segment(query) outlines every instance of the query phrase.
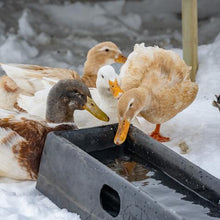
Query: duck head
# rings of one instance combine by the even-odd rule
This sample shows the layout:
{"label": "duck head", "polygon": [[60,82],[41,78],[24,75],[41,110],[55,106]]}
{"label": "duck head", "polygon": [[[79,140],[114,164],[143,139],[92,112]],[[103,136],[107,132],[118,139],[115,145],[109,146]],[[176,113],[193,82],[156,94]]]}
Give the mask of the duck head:
{"label": "duck head", "polygon": [[108,117],[95,103],[92,99],[88,87],[80,80],[74,80],[70,79],[66,80],[61,80],[50,89],[47,100],[46,119],[49,122],[57,123],[68,122],[74,122],[73,114],[75,110],[84,110],[84,109],[88,111],[96,117],[101,120],[105,121],[109,121]]}
{"label": "duck head", "polygon": [[116,73],[114,69],[111,65],[107,65],[102,67],[101,67],[98,72],[97,77],[96,83],[96,87],[99,93],[99,94],[112,97],[112,92],[110,90],[110,82],[119,82],[119,77]]}
{"label": "duck head", "polygon": [[112,94],[115,98],[119,98],[123,92],[119,85],[120,84],[120,80],[119,75],[115,72],[114,68],[110,65],[105,65],[99,69],[97,76],[96,85],[97,90],[98,88],[99,94],[103,94],[106,96],[111,96],[112,98]]}
{"label": "duck head", "polygon": [[93,64],[99,67],[98,68],[98,69],[103,66],[117,62],[118,63],[125,63],[127,58],[123,55],[119,48],[112,42],[110,42],[106,41],[108,42],[103,42],[98,44],[89,50],[88,54],[87,55],[87,60],[85,64],[85,69],[87,66],[91,66]]}
{"label": "duck head", "polygon": [[114,143],[118,145],[122,144],[126,139],[128,132],[130,124],[135,117],[143,110],[147,107],[146,98],[143,92],[139,88],[135,88],[135,89],[128,90],[127,92],[123,93],[119,99],[118,104],[118,118],[119,122],[117,132],[114,139]]}

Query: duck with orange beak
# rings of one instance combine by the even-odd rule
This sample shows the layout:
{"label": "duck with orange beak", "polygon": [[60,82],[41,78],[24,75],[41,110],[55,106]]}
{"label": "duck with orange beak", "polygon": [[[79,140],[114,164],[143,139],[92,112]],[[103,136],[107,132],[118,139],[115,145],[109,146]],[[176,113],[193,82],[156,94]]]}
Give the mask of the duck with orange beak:
{"label": "duck with orange beak", "polygon": [[[116,83],[112,83],[111,89],[115,97],[119,97],[118,105],[117,109],[119,122],[118,129],[114,141],[118,145],[123,143],[126,139],[130,124],[138,114],[139,115],[149,122],[157,126],[150,136],[161,142],[165,142],[170,140],[170,137],[165,137],[160,134],[160,125],[174,117],[177,114],[183,110],[193,102],[198,92],[198,85],[190,80],[190,73],[191,67],[187,66],[183,60],[174,52],[169,50],[165,50],[158,47],[145,47],[144,44],[136,44],[132,53],[128,57],[127,61],[122,67],[120,77],[121,89],[117,88]],[[121,96],[122,90],[124,92]]]}

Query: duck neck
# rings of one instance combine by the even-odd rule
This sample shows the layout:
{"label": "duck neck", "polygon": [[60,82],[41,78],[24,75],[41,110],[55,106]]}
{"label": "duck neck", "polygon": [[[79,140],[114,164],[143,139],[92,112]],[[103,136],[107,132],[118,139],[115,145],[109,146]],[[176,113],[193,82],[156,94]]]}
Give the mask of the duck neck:
{"label": "duck neck", "polygon": [[85,63],[84,64],[84,71],[83,75],[91,74],[92,75],[97,75],[97,73],[99,69],[100,68],[105,64],[97,64],[97,61],[96,61],[92,59],[87,59]]}
{"label": "duck neck", "polygon": [[74,119],[73,114],[75,109],[71,109],[63,103],[57,102],[53,102],[53,100],[49,100],[47,103],[46,116],[46,120],[49,122],[56,123],[73,122],[74,122]]}
{"label": "duck neck", "polygon": [[140,105],[142,108],[141,107],[140,111],[144,111],[147,110],[148,107],[151,101],[152,94],[150,90],[146,88],[139,87],[137,88],[132,89],[133,92],[138,99],[140,103]]}
{"label": "duck neck", "polygon": [[118,100],[114,98],[110,90],[110,89],[102,87],[97,87],[98,92],[100,99],[101,101],[102,99],[101,105],[100,103],[100,107],[104,105],[108,105],[109,107],[109,105],[113,106],[117,104]]}
{"label": "duck neck", "polygon": [[110,89],[109,89],[106,87],[101,86],[97,85],[97,90],[99,94],[100,97],[105,98],[105,97],[108,98],[113,97],[112,93],[111,93]]}
{"label": "duck neck", "polygon": [[99,69],[106,64],[104,61],[105,60],[101,60],[93,58],[89,57],[84,64],[84,72],[81,78],[84,83],[89,87],[96,87],[97,74]]}

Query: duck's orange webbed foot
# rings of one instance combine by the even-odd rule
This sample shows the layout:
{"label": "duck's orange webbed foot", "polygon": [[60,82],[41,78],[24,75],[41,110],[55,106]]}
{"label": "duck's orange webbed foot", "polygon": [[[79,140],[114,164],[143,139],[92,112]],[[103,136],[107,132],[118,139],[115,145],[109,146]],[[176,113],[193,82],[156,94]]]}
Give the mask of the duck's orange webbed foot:
{"label": "duck's orange webbed foot", "polygon": [[160,124],[157,124],[155,129],[150,135],[152,138],[160,142],[166,142],[170,141],[170,138],[169,137],[165,137],[160,134]]}
{"label": "duck's orange webbed foot", "polygon": [[150,135],[152,138],[160,142],[166,142],[170,141],[170,138],[169,137],[165,137],[163,136],[158,133],[156,133],[152,132]]}

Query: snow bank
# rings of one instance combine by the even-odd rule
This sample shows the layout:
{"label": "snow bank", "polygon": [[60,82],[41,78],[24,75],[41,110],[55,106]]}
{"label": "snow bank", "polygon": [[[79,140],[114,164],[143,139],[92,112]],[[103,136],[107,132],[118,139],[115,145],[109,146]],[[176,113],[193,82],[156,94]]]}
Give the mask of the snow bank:
{"label": "snow bank", "polygon": [[19,27],[18,34],[19,34],[25,38],[32,37],[33,37],[37,34],[36,33],[30,24],[28,20],[28,12],[29,14],[28,10],[24,10],[24,11],[18,22]]}
{"label": "snow bank", "polygon": [[80,220],[79,216],[73,213],[68,212],[66,209],[60,209],[55,205],[47,198],[40,193],[35,189],[36,182],[29,181],[21,182],[16,182],[5,179],[0,179],[0,220],[37,220],[41,219],[54,220],[54,219],[59,220]]}
{"label": "snow bank", "polygon": [[0,52],[1,62],[12,62],[16,63],[26,62],[31,58],[33,58],[37,56],[39,52],[37,48],[33,46],[29,45],[29,44],[27,41],[23,40],[16,36],[12,35],[10,35],[0,47]]}

